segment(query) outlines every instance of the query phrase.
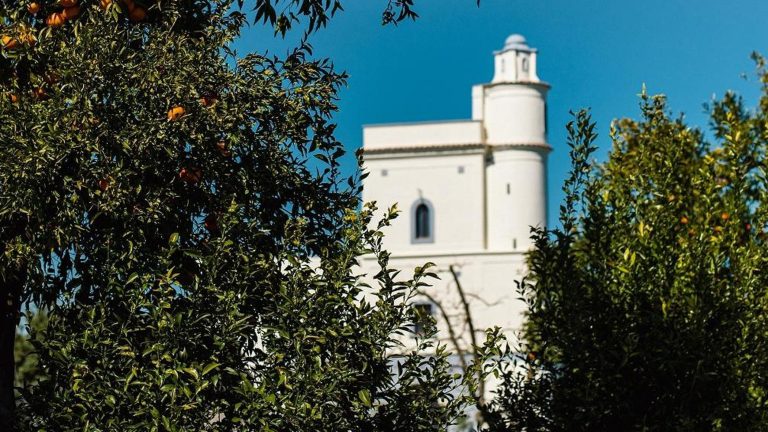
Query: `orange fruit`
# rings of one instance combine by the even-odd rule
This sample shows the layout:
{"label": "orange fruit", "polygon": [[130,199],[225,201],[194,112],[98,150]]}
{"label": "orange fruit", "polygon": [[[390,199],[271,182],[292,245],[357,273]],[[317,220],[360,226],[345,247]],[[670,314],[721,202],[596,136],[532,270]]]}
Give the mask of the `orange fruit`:
{"label": "orange fruit", "polygon": [[39,3],[35,2],[32,2],[27,5],[27,9],[30,14],[35,14],[39,12],[40,8],[40,7]]}
{"label": "orange fruit", "polygon": [[229,157],[231,154],[225,141],[219,141],[216,145],[217,149],[221,155],[225,157]]}
{"label": "orange fruit", "polygon": [[0,37],[0,43],[2,43],[3,47],[10,50],[15,48],[18,46],[19,42],[18,40],[12,37],[7,35],[4,35]]}
{"label": "orange fruit", "polygon": [[63,17],[68,20],[72,19],[76,17],[80,14],[80,10],[81,11],[79,6],[71,6],[73,7],[66,8],[62,13]]}
{"label": "orange fruit", "polygon": [[684,225],[688,224],[689,222],[688,218],[685,216],[684,216],[680,218],[680,223]]}
{"label": "orange fruit", "polygon": [[180,178],[187,183],[192,184],[196,184],[201,180],[202,176],[202,169],[195,167],[185,167],[180,170],[179,175]]}
{"label": "orange fruit", "polygon": [[143,7],[138,6],[131,9],[129,9],[129,19],[133,22],[138,22],[143,21],[146,17],[146,11]]}
{"label": "orange fruit", "polygon": [[9,98],[12,104],[13,103],[17,103],[18,101],[18,96],[14,94],[10,93],[12,94],[9,94]]}
{"label": "orange fruit", "polygon": [[204,225],[206,229],[210,232],[215,232],[219,230],[219,227],[217,217],[213,214],[209,214],[204,220]]}
{"label": "orange fruit", "polygon": [[68,8],[76,6],[78,3],[78,1],[76,0],[59,0],[59,5],[65,8]]}
{"label": "orange fruit", "polygon": [[50,27],[60,27],[65,23],[65,19],[62,13],[53,13],[46,18],[46,24]]}
{"label": "orange fruit", "polygon": [[171,108],[168,112],[168,121],[175,121],[179,119],[186,113],[185,109],[181,106],[176,106]]}
{"label": "orange fruit", "polygon": [[721,215],[721,219],[724,221],[726,221],[728,220],[730,216],[729,213],[725,212],[724,211]]}
{"label": "orange fruit", "polygon": [[59,76],[57,73],[53,72],[49,72],[44,75],[43,79],[48,85],[54,84],[59,81]]}
{"label": "orange fruit", "polygon": [[44,99],[47,95],[45,89],[41,87],[38,87],[32,90],[33,96],[34,96],[38,99]]}
{"label": "orange fruit", "polygon": [[202,97],[199,100],[200,104],[204,106],[205,107],[209,107],[213,105],[216,101],[216,96],[207,95]]}
{"label": "orange fruit", "polygon": [[112,0],[100,0],[100,7],[105,10],[112,4]]}

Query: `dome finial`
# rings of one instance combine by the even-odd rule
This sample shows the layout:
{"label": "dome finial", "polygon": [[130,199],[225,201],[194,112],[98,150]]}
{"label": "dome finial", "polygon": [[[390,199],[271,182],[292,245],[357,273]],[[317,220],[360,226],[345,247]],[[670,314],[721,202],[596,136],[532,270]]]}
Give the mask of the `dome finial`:
{"label": "dome finial", "polygon": [[520,48],[526,49],[528,48],[525,37],[519,34],[513,34],[508,36],[505,41],[504,50],[513,49],[522,49]]}

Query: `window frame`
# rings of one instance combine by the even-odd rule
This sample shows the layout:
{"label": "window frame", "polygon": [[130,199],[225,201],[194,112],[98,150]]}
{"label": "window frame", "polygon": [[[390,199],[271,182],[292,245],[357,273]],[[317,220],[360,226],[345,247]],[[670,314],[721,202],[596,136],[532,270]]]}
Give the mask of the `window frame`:
{"label": "window frame", "polygon": [[[435,233],[435,214],[434,207],[430,201],[421,197],[413,203],[411,207],[411,243],[415,244],[434,243]],[[418,220],[417,215],[417,211],[422,204],[426,207],[427,211],[428,236],[422,237],[417,237]]]}

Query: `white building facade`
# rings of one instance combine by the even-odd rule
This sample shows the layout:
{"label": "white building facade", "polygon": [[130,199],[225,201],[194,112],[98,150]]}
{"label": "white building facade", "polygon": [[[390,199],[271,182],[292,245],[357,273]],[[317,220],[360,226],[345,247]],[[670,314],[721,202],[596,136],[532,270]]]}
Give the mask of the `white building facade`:
{"label": "white building facade", "polygon": [[[529,47],[521,35],[513,35],[507,38],[503,48],[494,53],[495,73],[490,83],[477,85],[472,88],[472,118],[468,120],[364,126],[363,147],[368,177],[364,180],[363,201],[375,201],[384,208],[396,203],[402,213],[385,233],[384,245],[391,254],[390,265],[407,273],[426,262],[435,262],[440,278],[427,291],[448,313],[450,322],[464,345],[470,340],[462,307],[449,266],[453,266],[471,307],[471,313],[477,331],[499,325],[508,335],[521,328],[524,305],[518,298],[515,281],[525,275],[525,253],[531,248],[530,226],[545,226],[547,218],[547,156],[551,149],[547,141],[546,98],[550,86],[538,78],[537,71],[537,50]],[[446,323],[434,304],[424,299],[424,305],[437,318],[441,336],[447,342]],[[369,260],[363,263],[366,271],[375,273],[376,262]]]}

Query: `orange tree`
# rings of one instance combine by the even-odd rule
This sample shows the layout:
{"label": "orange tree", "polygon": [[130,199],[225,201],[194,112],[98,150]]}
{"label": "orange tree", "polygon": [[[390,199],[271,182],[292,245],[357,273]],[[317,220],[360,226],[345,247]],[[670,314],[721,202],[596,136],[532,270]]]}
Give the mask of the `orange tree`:
{"label": "orange tree", "polygon": [[[459,413],[465,400],[453,396],[456,384],[442,350],[427,358],[407,351],[394,362],[392,349],[415,315],[405,303],[429,272],[418,268],[415,278],[401,280],[388,267],[378,228],[370,230],[372,207],[360,208],[358,179],[340,176],[339,159],[345,151],[333,135],[336,92],[345,79],[324,60],[311,60],[305,44],[281,59],[254,54],[238,57],[229,47],[247,21],[231,0],[60,0],[25,3],[4,2],[0,9],[2,53],[0,57],[0,306],[0,429],[29,428],[35,430],[195,430],[443,430]],[[41,377],[34,386],[13,389],[13,336],[24,304],[45,307],[50,319],[47,328],[33,338]],[[306,35],[324,24],[340,5],[336,1],[283,1],[280,14],[268,0],[255,1],[256,14],[281,32],[304,23]],[[363,253],[376,253],[382,266],[370,290],[355,273],[356,258]],[[386,9],[384,22],[406,19],[411,2],[397,2]]]}
{"label": "orange tree", "polygon": [[613,148],[606,163],[595,165],[590,162],[595,132],[588,115],[582,111],[570,125],[573,169],[566,186],[566,200],[561,210],[562,229],[535,232],[536,248],[531,257],[531,277],[521,285],[528,302],[530,323],[522,353],[499,364],[505,383],[493,405],[493,430],[592,431],[629,431],[768,430],[768,314],[768,275],[764,269],[768,248],[768,180],[766,173],[768,142],[768,80],[762,59],[757,58],[763,88],[758,107],[748,111],[733,93],[711,104],[711,135],[687,126],[682,118],[670,118],[663,97],[642,96],[642,119],[618,121],[611,132]]}

